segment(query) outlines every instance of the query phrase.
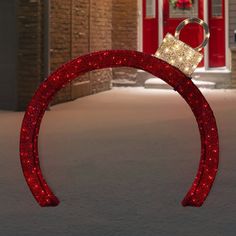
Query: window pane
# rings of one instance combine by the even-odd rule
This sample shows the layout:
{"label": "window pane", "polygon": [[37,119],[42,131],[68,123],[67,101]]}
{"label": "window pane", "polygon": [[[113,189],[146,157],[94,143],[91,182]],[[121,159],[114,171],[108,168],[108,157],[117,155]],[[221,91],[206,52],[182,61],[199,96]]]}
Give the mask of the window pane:
{"label": "window pane", "polygon": [[212,0],[212,17],[217,17],[222,16],[222,0]]}
{"label": "window pane", "polygon": [[156,18],[156,0],[146,0],[146,17],[149,18]]}
{"label": "window pane", "polygon": [[170,1],[169,8],[169,14],[170,18],[185,18],[194,17],[198,17],[198,0],[194,0],[190,1],[191,0],[187,0],[183,1]]}

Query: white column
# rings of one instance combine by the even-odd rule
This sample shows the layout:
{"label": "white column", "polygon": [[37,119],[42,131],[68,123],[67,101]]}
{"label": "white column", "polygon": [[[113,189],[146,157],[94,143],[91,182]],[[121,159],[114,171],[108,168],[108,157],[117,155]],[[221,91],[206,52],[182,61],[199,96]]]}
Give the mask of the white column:
{"label": "white column", "polygon": [[138,13],[137,22],[138,26],[137,28],[138,46],[137,44],[138,51],[143,51],[143,9],[142,0],[138,0]]}
{"label": "white column", "polygon": [[[205,70],[209,69],[209,42],[206,47],[204,49],[204,66]],[[207,1],[203,1],[204,3],[203,10],[204,14],[203,18],[204,16],[204,20],[209,26],[209,17],[208,12],[209,2]]]}
{"label": "white column", "polygon": [[232,70],[231,69],[231,52],[229,46],[229,1],[227,0],[225,0],[225,48],[226,64],[226,69]]}
{"label": "white column", "polygon": [[163,39],[163,24],[164,26],[163,22],[164,18],[163,20],[163,1],[165,0],[158,0],[158,31],[159,39],[158,37],[159,45],[158,45],[159,47]]}

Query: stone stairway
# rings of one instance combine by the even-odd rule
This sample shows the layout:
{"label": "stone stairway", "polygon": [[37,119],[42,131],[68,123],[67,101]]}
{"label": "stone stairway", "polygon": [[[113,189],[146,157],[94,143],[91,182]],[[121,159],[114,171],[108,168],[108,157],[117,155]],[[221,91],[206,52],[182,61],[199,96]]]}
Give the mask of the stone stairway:
{"label": "stone stairway", "polygon": [[[147,80],[144,85],[145,88],[154,89],[172,89],[172,87],[170,86],[162,80],[158,78],[151,78]],[[199,81],[192,79],[193,83],[199,88],[215,89],[216,88],[216,84],[214,82],[204,81]]]}
{"label": "stone stairway", "polygon": [[[206,88],[210,89],[221,88],[229,88],[231,79],[231,75],[230,71],[224,68],[220,69],[205,70],[200,68],[199,67],[193,75],[193,82],[200,88]],[[152,75],[144,71],[138,69],[137,74],[136,81],[137,85],[142,86],[146,88],[167,89],[170,89],[170,86],[160,79],[155,77]]]}
{"label": "stone stairway", "polygon": [[[202,88],[212,89],[219,88],[228,88],[231,84],[231,75],[230,71],[224,68],[207,70],[207,71],[199,67],[193,75],[193,79],[192,80],[197,87]],[[113,86],[126,87],[133,87],[142,86],[146,88],[161,89],[172,89],[169,85],[159,78],[157,78],[150,74],[146,72],[141,70],[137,70],[136,80],[120,79],[112,80]]]}

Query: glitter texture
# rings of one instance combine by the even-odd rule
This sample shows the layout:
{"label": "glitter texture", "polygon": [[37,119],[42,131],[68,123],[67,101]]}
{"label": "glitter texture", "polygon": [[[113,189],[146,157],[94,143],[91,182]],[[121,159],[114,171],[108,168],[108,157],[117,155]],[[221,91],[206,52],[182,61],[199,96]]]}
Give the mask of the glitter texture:
{"label": "glitter texture", "polygon": [[203,57],[203,55],[183,42],[175,38],[175,37],[168,33],[164,39],[160,47],[157,51],[155,55],[158,58],[163,60],[182,71],[184,74],[190,77],[198,65],[201,61]]}
{"label": "glitter texture", "polygon": [[182,202],[183,206],[201,206],[208,195],[216,175],[218,166],[219,156],[219,150],[218,135],[216,123],[212,110],[204,97],[199,90],[188,77],[179,70],[167,63],[153,56],[136,51],[120,50],[113,50],[109,51],[102,51],[82,56],[62,66],[48,77],[49,78],[42,83],[31,100],[25,113],[22,125],[20,139],[20,155],[23,172],[27,183],[34,197],[41,206],[55,206],[59,204],[59,200],[53,193],[43,177],[40,167],[38,151],[38,136],[41,122],[45,112],[53,97],[58,91],[71,81],[81,75],[92,70],[113,67],[131,67],[144,70],[162,79],[176,90],[185,100],[190,106],[198,124],[201,138],[201,156],[198,171],[191,188]]}

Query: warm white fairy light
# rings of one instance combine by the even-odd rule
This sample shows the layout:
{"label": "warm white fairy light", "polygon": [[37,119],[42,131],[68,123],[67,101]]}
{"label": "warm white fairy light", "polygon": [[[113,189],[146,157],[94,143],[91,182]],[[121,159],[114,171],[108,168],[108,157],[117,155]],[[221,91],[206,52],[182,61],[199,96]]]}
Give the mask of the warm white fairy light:
{"label": "warm white fairy light", "polygon": [[190,23],[190,22],[188,18],[185,22],[185,26],[186,25]]}
{"label": "warm white fairy light", "polygon": [[202,56],[199,56],[197,60],[199,61],[197,62],[201,62],[202,58]]}

